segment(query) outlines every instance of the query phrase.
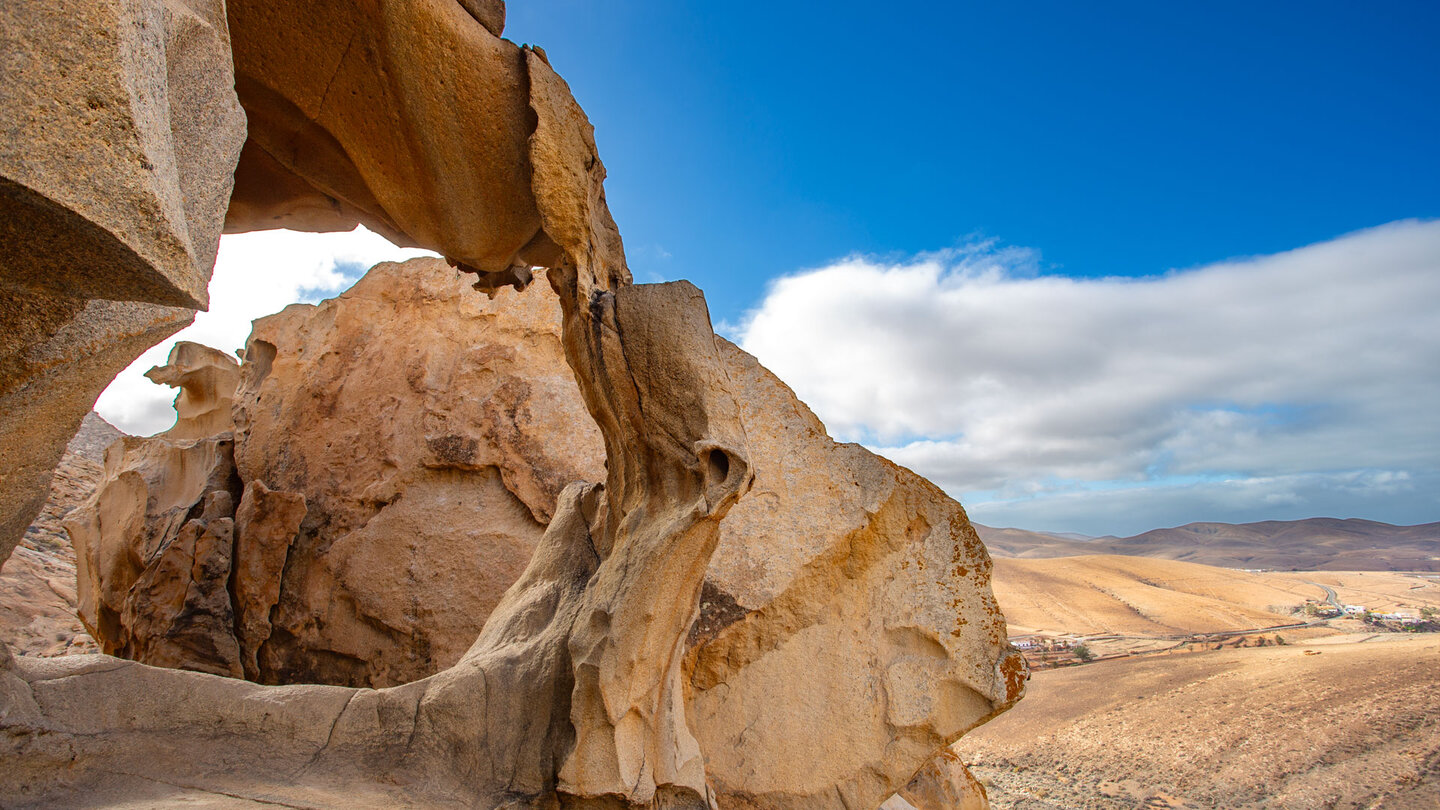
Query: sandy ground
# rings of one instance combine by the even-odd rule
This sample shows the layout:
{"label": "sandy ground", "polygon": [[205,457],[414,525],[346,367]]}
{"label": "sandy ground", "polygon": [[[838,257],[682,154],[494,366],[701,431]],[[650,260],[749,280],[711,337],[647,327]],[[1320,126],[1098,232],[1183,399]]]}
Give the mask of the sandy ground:
{"label": "sandy ground", "polygon": [[987,787],[995,808],[1382,808],[1408,810],[1440,808],[1440,634],[1369,634],[1337,636],[1277,647],[1229,649],[1118,660],[1036,673],[1019,706],[965,737],[955,748]]}

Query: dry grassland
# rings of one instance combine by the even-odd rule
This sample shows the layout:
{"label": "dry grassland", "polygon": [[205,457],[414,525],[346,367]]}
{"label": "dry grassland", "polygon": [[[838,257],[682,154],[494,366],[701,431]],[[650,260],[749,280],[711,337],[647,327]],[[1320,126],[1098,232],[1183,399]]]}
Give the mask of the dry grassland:
{"label": "dry grassland", "polygon": [[1102,555],[1045,559],[995,558],[992,588],[1014,635],[1034,633],[1097,635],[1169,636],[1271,627],[1303,620],[1290,612],[1308,600],[1324,600],[1325,594],[1319,583],[1333,587],[1342,602],[1388,611],[1400,608],[1440,607],[1440,580],[1386,572],[1278,572],[1254,573],[1163,559]]}
{"label": "dry grassland", "polygon": [[1376,810],[1433,810],[1440,807],[1440,635],[1337,636],[1322,643],[1164,655],[1113,661],[1035,673],[1026,697],[1017,707],[965,737],[955,748],[987,786],[995,808],[1372,808]]}

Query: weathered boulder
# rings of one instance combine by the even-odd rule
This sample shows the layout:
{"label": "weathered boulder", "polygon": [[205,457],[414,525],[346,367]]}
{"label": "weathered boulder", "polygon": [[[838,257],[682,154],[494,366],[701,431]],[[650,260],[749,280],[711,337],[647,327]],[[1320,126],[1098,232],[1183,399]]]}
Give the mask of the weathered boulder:
{"label": "weathered boulder", "polygon": [[689,652],[692,715],[722,805],[757,807],[869,806],[908,781],[918,766],[960,735],[1019,700],[1027,676],[1022,659],[1008,648],[1004,620],[989,589],[990,560],[959,504],[923,478],[860,447],[831,441],[820,422],[786,386],[740,349],[722,342],[722,356],[740,402],[756,476],[755,485],[722,522],[720,544],[709,568],[694,647]]}
{"label": "weathered boulder", "polygon": [[245,135],[245,119],[235,94],[224,2],[220,0],[54,0],[50,2],[9,2],[0,10],[0,132],[0,281],[80,299],[98,298],[203,308],[234,170]]}
{"label": "weathered boulder", "polygon": [[[345,294],[317,305],[297,305],[257,321],[247,346],[242,387],[237,399],[236,463],[246,486],[303,497],[309,517],[270,553],[286,563],[267,642],[259,649],[258,676],[262,682],[318,682],[360,686],[390,686],[428,676],[458,661],[502,596],[528,563],[566,484],[605,476],[600,435],[582,400],[561,346],[558,305],[550,291],[502,292],[491,301],[472,292],[469,279],[436,258],[377,266]],[[243,538],[252,532],[244,515],[238,528]]]}
{"label": "weathered boulder", "polygon": [[[318,305],[295,305],[255,323],[243,372],[227,355],[193,344],[178,343],[167,365],[148,373],[153,380],[180,387],[177,425],[153,440],[131,439],[131,461],[102,487],[125,487],[134,464],[170,464],[187,458],[160,451],[184,439],[219,438],[231,430],[229,407],[241,375],[235,457],[239,481],[232,596],[248,678],[263,682],[390,686],[426,677],[457,662],[507,589],[525,568],[566,484],[605,477],[603,441],[585,407],[561,346],[558,302],[549,290],[507,291],[490,300],[469,290],[471,281],[436,258],[379,265],[343,295]],[[122,637],[107,638],[107,651],[129,651]],[[129,575],[99,590],[126,593]],[[76,545],[89,548],[93,536],[80,526]],[[179,665],[214,672],[215,663]],[[158,470],[143,473],[153,478],[175,473]],[[185,509],[199,508],[199,490]]]}
{"label": "weathered boulder", "polygon": [[192,308],[202,307],[246,126],[235,92],[224,3],[219,0],[58,0],[0,3],[0,219],[0,470],[0,564],[38,511],[66,442],[107,384],[140,353],[190,322]]}

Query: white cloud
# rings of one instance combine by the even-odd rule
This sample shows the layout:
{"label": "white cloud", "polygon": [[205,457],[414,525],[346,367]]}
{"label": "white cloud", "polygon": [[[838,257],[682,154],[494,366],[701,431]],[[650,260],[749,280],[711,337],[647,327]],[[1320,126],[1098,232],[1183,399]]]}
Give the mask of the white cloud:
{"label": "white cloud", "polygon": [[125,369],[101,395],[95,408],[104,418],[130,434],[147,435],[166,429],[174,423],[174,389],[157,385],[142,376],[151,367],[164,364],[171,346],[178,340],[192,341],[228,351],[242,349],[254,319],[275,313],[294,302],[319,300],[343,292],[376,263],[436,254],[418,249],[400,248],[362,227],[351,232],[318,234],[278,230],[223,236],[210,286],[211,309],[197,314],[194,324],[148,351]]}
{"label": "white cloud", "polygon": [[[1343,478],[1379,474],[1429,479],[1440,466],[1440,371],[1440,222],[1406,221],[1283,253],[1140,279],[1035,276],[1032,255],[981,248],[927,255],[893,265],[858,257],[776,281],[739,331],[740,343],[790,384],[839,437],[865,442],[933,479],[966,502],[980,520],[988,504],[1031,517],[1037,528],[1112,531],[1112,527],[1037,525],[1046,514],[1060,516],[1067,501],[1119,510],[1139,502],[1116,493],[1131,492],[1156,500],[1156,486],[1175,486],[1168,508],[1175,520],[1226,519],[1261,482],[1308,481],[1292,491],[1268,485],[1271,500],[1326,515]],[[1435,497],[1394,489],[1374,495],[1393,514],[1437,513]],[[1183,491],[1197,492],[1196,477],[1249,484],[1214,485],[1185,512]],[[1360,509],[1353,491],[1343,502]]]}

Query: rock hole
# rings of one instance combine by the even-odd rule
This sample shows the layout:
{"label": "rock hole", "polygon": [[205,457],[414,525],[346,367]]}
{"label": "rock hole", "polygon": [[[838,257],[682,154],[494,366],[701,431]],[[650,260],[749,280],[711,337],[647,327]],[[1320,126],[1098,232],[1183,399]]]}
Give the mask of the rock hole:
{"label": "rock hole", "polygon": [[267,341],[255,339],[248,344],[244,361],[252,366],[251,388],[258,388],[260,384],[269,374],[277,354],[277,346]]}
{"label": "rock hole", "polygon": [[708,471],[711,480],[716,483],[724,482],[728,478],[730,465],[728,455],[722,450],[717,448],[709,451],[708,456]]}

